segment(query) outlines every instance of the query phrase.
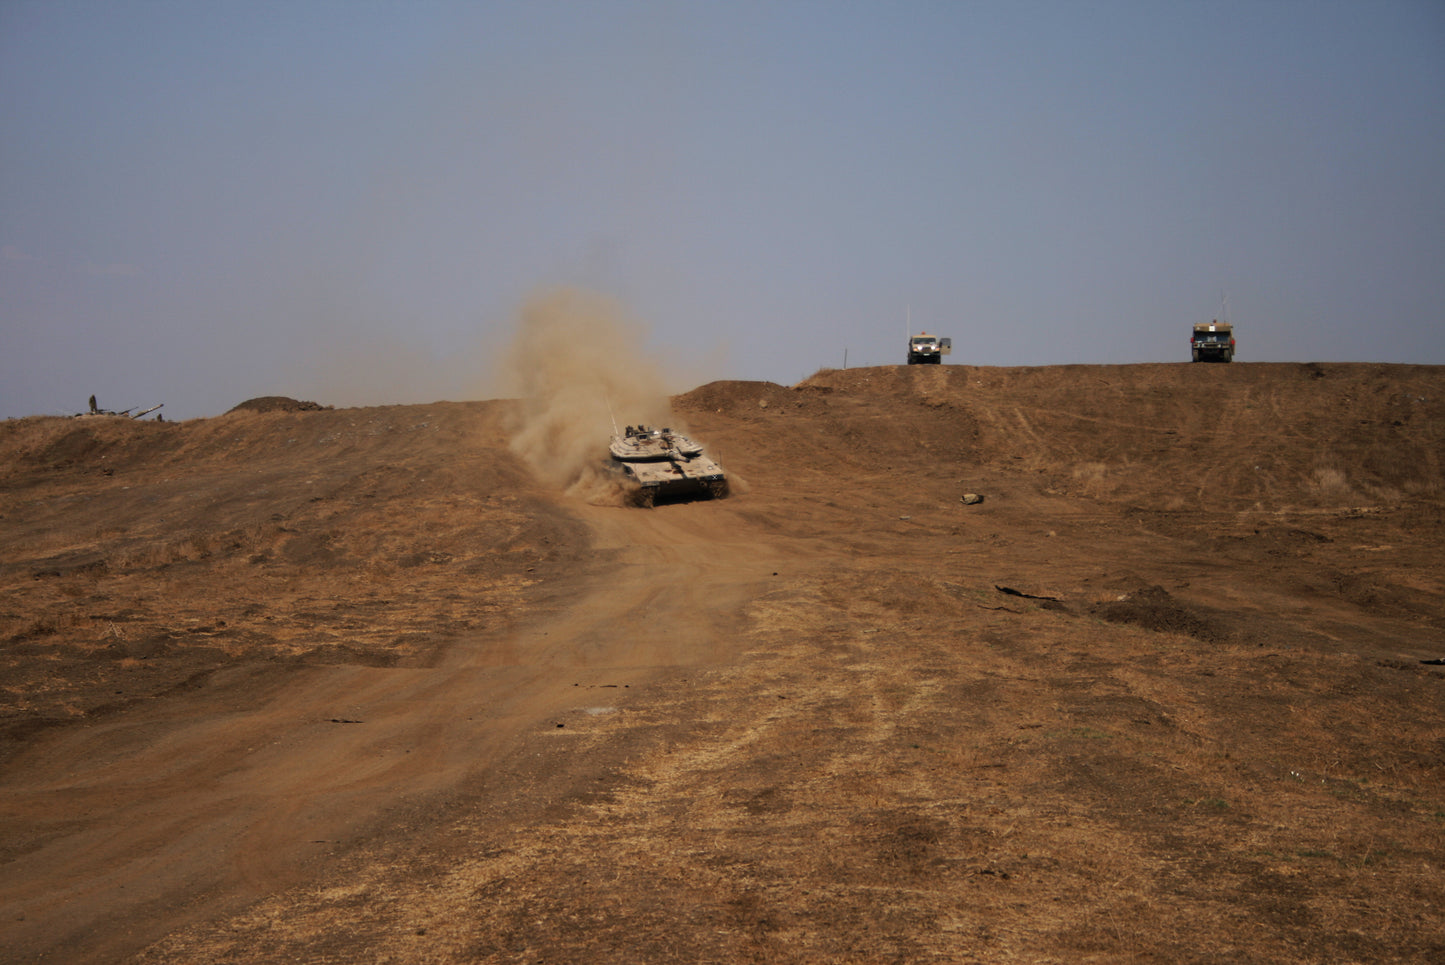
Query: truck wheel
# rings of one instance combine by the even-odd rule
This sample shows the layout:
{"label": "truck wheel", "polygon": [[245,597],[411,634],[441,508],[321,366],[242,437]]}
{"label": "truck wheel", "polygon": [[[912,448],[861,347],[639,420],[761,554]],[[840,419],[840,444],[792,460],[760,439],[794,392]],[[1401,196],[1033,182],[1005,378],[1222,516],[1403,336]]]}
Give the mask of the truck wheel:
{"label": "truck wheel", "polygon": [[1200,356],[1198,348],[1192,350],[1192,362],[1197,363],[1200,361]]}

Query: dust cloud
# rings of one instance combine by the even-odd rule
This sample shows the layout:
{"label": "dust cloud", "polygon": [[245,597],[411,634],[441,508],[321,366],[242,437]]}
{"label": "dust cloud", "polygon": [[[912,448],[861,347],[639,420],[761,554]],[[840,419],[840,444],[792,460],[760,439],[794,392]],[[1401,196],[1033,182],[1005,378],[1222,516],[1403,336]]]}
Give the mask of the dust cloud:
{"label": "dust cloud", "polygon": [[670,411],[670,389],[663,364],[644,349],[645,327],[629,318],[617,302],[601,294],[569,288],[538,294],[523,307],[515,340],[503,356],[504,371],[499,375],[508,394],[520,399],[511,433],[511,447],[543,480],[593,504],[621,503],[623,491],[605,468],[606,448],[614,426],[642,423],[680,426]]}

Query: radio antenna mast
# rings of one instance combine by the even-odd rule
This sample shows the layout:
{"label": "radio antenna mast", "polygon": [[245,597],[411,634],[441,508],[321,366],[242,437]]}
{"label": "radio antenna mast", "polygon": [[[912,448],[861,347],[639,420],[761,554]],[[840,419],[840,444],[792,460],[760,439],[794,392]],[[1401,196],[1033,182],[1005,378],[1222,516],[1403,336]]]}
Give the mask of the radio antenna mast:
{"label": "radio antenna mast", "polygon": [[610,403],[610,397],[604,396],[605,401],[607,405],[612,426],[613,433],[614,437],[620,435],[615,419],[615,414]]}

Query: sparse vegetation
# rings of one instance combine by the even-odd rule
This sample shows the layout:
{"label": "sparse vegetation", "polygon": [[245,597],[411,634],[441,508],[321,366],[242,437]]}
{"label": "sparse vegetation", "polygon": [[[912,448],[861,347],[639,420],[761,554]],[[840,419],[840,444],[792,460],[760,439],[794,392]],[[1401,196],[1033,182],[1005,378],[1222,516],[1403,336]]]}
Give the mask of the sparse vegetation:
{"label": "sparse vegetation", "polygon": [[[1426,962],[1445,956],[1439,855],[1445,852],[1445,672],[1426,663],[1445,615],[1439,473],[1445,410],[1431,401],[1382,431],[1391,398],[1445,399],[1445,372],[1422,367],[1328,366],[1328,380],[1292,365],[1076,367],[1071,369],[820,369],[805,388],[717,382],[673,400],[680,417],[752,484],[744,496],[642,512],[572,502],[532,478],[507,448],[499,404],[244,413],[164,427],[21,420],[0,425],[0,769],[10,802],[0,835],[0,959],[147,962],[391,961],[396,963],[850,961]],[[93,882],[85,903],[63,897],[75,880]]]}

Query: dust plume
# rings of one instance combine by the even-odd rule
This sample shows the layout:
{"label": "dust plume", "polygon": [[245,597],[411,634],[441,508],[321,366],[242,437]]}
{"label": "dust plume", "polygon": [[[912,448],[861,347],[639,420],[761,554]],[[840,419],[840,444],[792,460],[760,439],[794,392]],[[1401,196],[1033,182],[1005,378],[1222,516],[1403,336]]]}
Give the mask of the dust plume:
{"label": "dust plume", "polygon": [[603,468],[607,445],[614,425],[645,423],[675,425],[662,364],[644,350],[645,327],[627,317],[617,302],[597,293],[568,288],[538,294],[522,308],[516,338],[504,355],[503,385],[520,400],[514,424],[510,426],[512,450],[525,459],[542,479],[597,504],[621,501],[621,491]]}

